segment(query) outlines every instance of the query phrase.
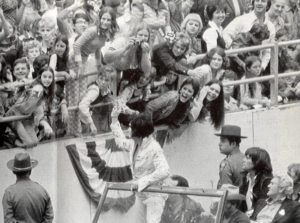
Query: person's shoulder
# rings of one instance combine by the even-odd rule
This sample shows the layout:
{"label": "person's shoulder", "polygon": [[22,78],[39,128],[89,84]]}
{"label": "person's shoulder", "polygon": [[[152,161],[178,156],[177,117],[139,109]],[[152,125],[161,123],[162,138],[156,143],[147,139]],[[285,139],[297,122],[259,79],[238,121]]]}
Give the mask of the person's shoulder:
{"label": "person's shoulder", "polygon": [[246,214],[242,212],[239,210],[235,213],[234,214],[231,219],[233,220],[230,222],[237,223],[250,223],[250,219],[246,216]]}
{"label": "person's shoulder", "polygon": [[41,96],[42,92],[43,94],[44,89],[42,85],[41,84],[37,84],[35,85],[30,89],[28,90],[31,91],[31,95],[33,96],[37,96],[37,97]]}
{"label": "person's shoulder", "polygon": [[238,158],[238,159],[242,157],[243,159],[245,155],[240,151],[239,151],[235,153],[234,153],[230,156],[229,157],[229,158],[234,159]]}
{"label": "person's shoulder", "polygon": [[88,27],[84,32],[84,33],[89,34],[97,34],[97,27],[95,26],[90,26],[92,27]]}

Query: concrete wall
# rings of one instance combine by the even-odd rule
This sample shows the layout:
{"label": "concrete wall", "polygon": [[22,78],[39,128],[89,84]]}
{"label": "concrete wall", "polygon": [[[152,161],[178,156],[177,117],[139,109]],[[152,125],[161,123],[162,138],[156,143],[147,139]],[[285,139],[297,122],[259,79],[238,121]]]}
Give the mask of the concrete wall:
{"label": "concrete wall", "polygon": [[[28,150],[32,157],[39,160],[39,165],[32,171],[32,179],[37,181],[47,189],[52,199],[55,212],[55,222],[74,223],[90,222],[95,212],[95,208],[83,191],[73,169],[64,145],[70,144],[79,139],[70,139],[54,143],[40,145],[36,148]],[[300,123],[297,118],[300,113],[300,106],[298,105],[264,111],[250,111],[238,113],[226,114],[226,124],[236,124],[242,126],[242,134],[249,137],[241,142],[241,151],[243,151],[251,146],[259,146],[268,150],[271,156],[274,172],[281,174],[286,173],[287,165],[293,162],[300,162],[300,143],[299,139]],[[179,138],[164,148],[169,163],[171,167],[172,173],[184,175],[189,181],[191,187],[215,188],[218,178],[218,168],[220,161],[225,157],[219,153],[218,144],[219,138],[213,134],[217,132],[207,123],[195,123]],[[15,153],[21,149],[13,149],[9,150],[0,151],[0,168],[1,172],[0,179],[0,196],[2,199],[4,189],[15,181],[14,175],[6,168],[6,163],[9,159],[13,158]],[[126,218],[108,213],[102,219],[104,223],[117,222],[131,222],[131,212]],[[2,205],[0,211],[0,219],[3,219]]]}

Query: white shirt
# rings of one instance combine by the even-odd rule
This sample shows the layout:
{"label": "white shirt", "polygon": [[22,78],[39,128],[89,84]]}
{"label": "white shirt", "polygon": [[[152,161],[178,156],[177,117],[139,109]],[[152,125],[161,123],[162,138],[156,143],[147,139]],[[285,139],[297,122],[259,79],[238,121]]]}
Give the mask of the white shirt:
{"label": "white shirt", "polygon": [[[253,10],[252,12],[240,16],[235,18],[232,22],[228,24],[224,30],[223,35],[224,40],[226,44],[226,48],[230,48],[233,41],[239,33],[244,33],[249,32],[254,24],[259,22],[259,20]],[[269,39],[263,41],[262,44],[264,44],[271,43],[275,41],[275,34],[276,34],[274,25],[269,21],[267,16],[265,16],[264,24],[266,24],[270,32],[270,36]],[[266,50],[262,50],[262,66],[265,70],[270,60],[270,57],[271,49],[264,49]]]}
{"label": "white shirt", "polygon": [[207,29],[204,32],[202,37],[203,39],[206,43],[207,48],[207,52],[208,52],[213,48],[217,47],[217,44],[218,32],[220,36],[223,37],[223,29],[222,27],[218,27],[215,22],[211,21],[209,21],[208,24],[211,27]]}
{"label": "white shirt", "polygon": [[[271,202],[267,201],[267,205],[261,210],[257,216],[256,222],[259,223],[271,223],[274,218],[279,210],[282,204],[282,200],[283,202],[282,198],[281,200],[273,201]],[[283,209],[282,211],[284,211]]]}

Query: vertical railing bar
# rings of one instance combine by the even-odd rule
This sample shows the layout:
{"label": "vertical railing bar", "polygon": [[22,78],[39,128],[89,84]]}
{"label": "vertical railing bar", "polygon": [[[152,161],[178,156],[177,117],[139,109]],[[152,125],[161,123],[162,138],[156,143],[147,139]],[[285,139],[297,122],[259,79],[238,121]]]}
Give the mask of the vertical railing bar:
{"label": "vertical railing bar", "polygon": [[92,223],[97,223],[100,215],[101,213],[102,208],[105,201],[106,195],[107,197],[108,189],[108,184],[110,183],[106,183],[104,190],[102,194],[96,210],[95,216],[94,217]]}
{"label": "vertical railing bar", "polygon": [[277,105],[278,107],[278,56],[279,48],[277,40],[274,44],[274,47],[271,48],[271,59],[270,63],[271,73],[272,74],[274,75],[274,79],[271,83],[270,90],[271,88],[271,105],[276,107]]}
{"label": "vertical railing bar", "polygon": [[[228,191],[226,191],[228,190],[224,191],[224,195],[221,198],[220,202],[218,206],[217,214],[216,223],[221,223],[221,220],[222,222],[224,212],[225,204],[227,197]],[[220,213],[222,214],[219,214]]]}

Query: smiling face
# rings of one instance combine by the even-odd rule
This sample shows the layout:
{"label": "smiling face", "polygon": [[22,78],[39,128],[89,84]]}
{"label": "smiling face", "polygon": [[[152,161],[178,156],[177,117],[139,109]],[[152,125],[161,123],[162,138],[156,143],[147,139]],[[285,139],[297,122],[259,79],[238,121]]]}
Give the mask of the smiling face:
{"label": "smiling face", "polygon": [[105,30],[109,29],[112,23],[112,18],[110,14],[108,13],[104,13],[101,18],[100,21],[100,27]]}
{"label": "smiling face", "polygon": [[261,62],[258,60],[256,61],[252,64],[248,70],[249,72],[255,76],[259,76],[261,72]]}
{"label": "smiling face", "polygon": [[43,86],[47,88],[52,84],[53,78],[53,73],[51,71],[47,70],[45,71],[41,74],[41,82]]}
{"label": "smiling face", "polygon": [[217,70],[221,69],[222,68],[223,60],[223,59],[219,54],[215,53],[212,57],[211,59],[210,66],[212,69]]}
{"label": "smiling face", "polygon": [[220,95],[221,87],[219,84],[215,83],[211,85],[210,86],[210,87],[207,93],[207,96],[206,97],[208,101],[212,101],[216,100],[219,96]]}
{"label": "smiling face", "polygon": [[148,42],[149,37],[149,33],[147,29],[143,29],[138,31],[136,36],[137,38],[138,39],[142,42]]}
{"label": "smiling face", "polygon": [[212,21],[213,21],[219,26],[221,26],[225,19],[226,15],[224,10],[218,10],[213,13]]}
{"label": "smiling face", "polygon": [[56,42],[55,46],[55,50],[56,54],[60,57],[63,57],[63,55],[65,52],[67,47],[65,43],[63,41],[59,40],[60,41]]}
{"label": "smiling face", "polygon": [[26,63],[19,63],[15,65],[14,70],[14,75],[17,81],[18,81],[22,80],[28,76],[29,70]]}
{"label": "smiling face", "polygon": [[277,16],[281,16],[284,11],[286,5],[286,1],[284,0],[274,0],[271,5],[270,10],[273,14]]}
{"label": "smiling face", "polygon": [[88,25],[88,21],[83,18],[77,18],[74,25],[75,32],[78,34],[81,34],[87,29]]}
{"label": "smiling face", "polygon": [[181,89],[179,93],[179,100],[183,103],[185,103],[191,99],[194,93],[194,90],[192,84],[187,84],[185,85],[181,88]]}
{"label": "smiling face", "polygon": [[199,31],[200,27],[200,25],[198,21],[194,20],[189,20],[186,25],[186,32],[191,36],[196,36]]}
{"label": "smiling face", "polygon": [[258,14],[261,14],[266,12],[266,8],[267,6],[268,0],[254,0],[254,12]]}
{"label": "smiling face", "polygon": [[175,57],[177,57],[181,56],[185,53],[186,49],[186,48],[181,41],[176,41],[178,42],[175,42],[172,48],[172,52]]}

